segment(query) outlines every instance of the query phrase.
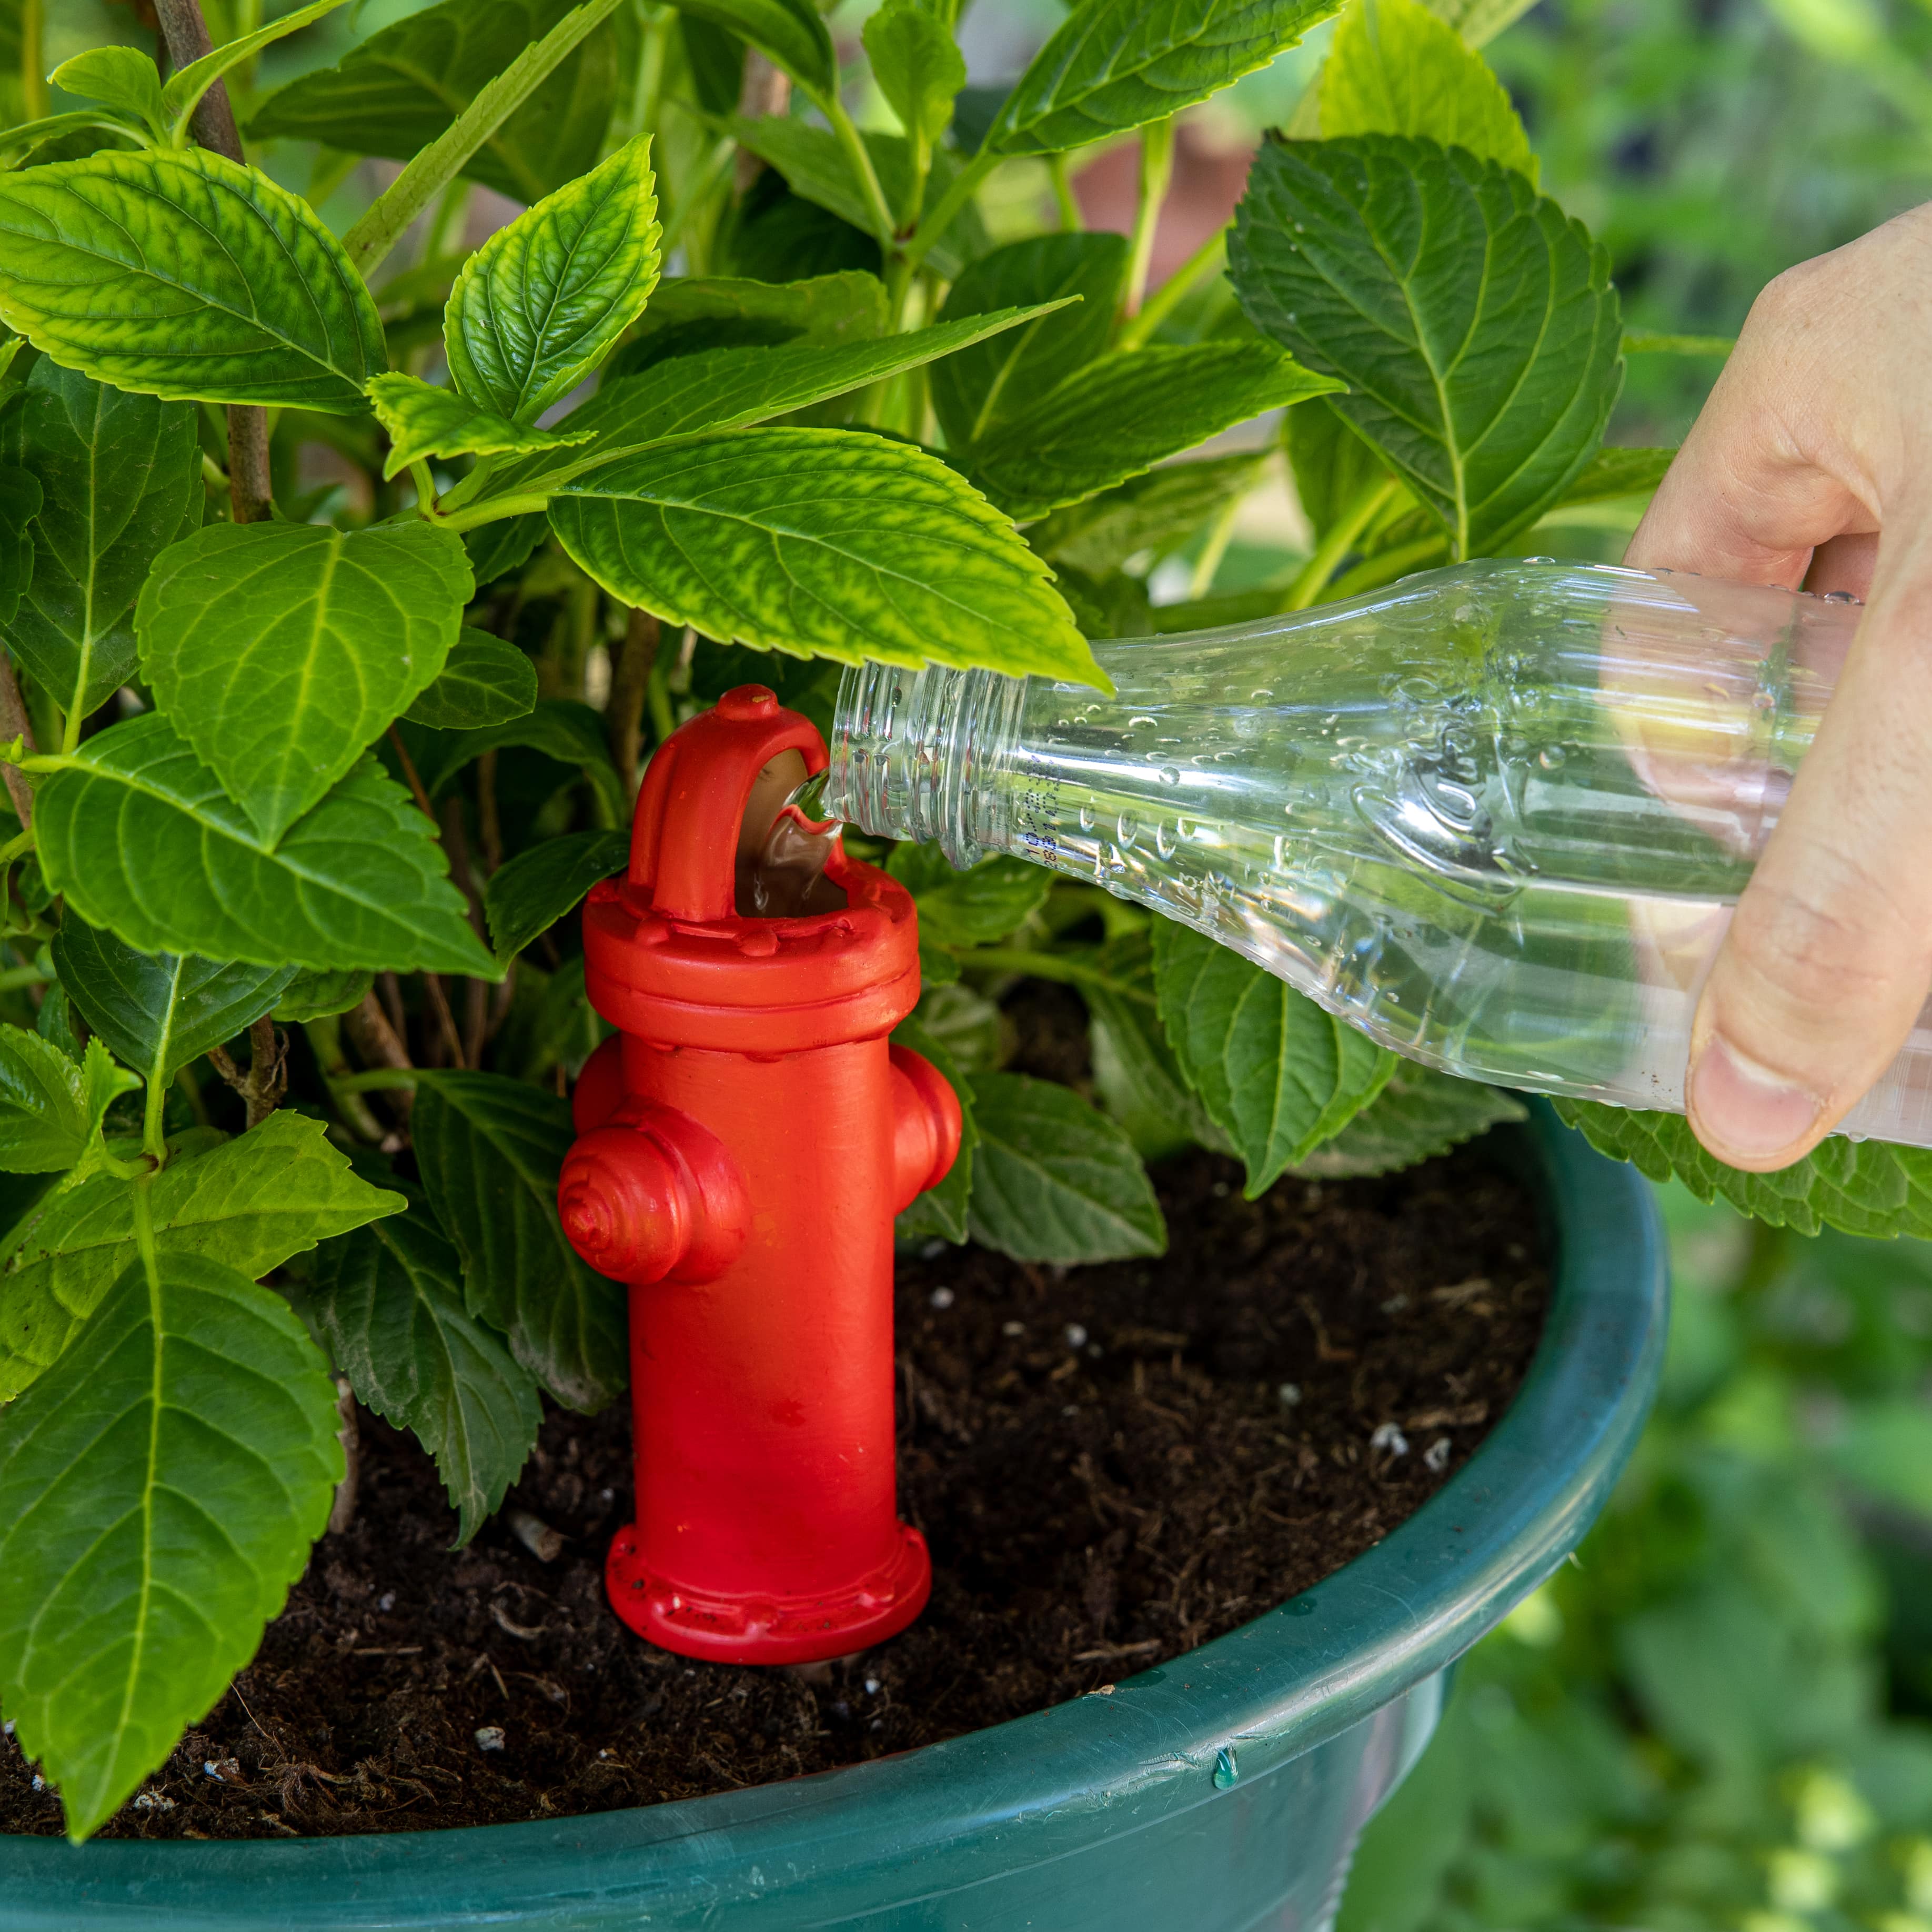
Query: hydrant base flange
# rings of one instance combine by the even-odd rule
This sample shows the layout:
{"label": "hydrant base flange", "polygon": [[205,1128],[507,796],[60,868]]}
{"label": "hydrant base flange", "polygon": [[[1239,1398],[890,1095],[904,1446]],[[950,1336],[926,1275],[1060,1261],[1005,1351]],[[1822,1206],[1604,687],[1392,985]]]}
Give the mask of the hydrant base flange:
{"label": "hydrant base flange", "polygon": [[883,1642],[908,1627],[925,1607],[931,1588],[931,1563],[924,1540],[917,1529],[901,1523],[893,1554],[874,1572],[835,1594],[776,1598],[700,1594],[648,1571],[632,1525],[615,1536],[607,1558],[606,1580],[608,1598],[622,1622],[648,1642],[675,1654],[710,1662],[772,1666],[812,1663],[842,1658]]}

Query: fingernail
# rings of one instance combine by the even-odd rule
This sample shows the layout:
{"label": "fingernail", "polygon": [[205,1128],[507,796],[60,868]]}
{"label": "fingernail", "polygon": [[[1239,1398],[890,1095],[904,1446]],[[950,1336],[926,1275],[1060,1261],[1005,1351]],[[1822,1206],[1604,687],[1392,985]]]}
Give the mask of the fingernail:
{"label": "fingernail", "polygon": [[1790,1148],[1807,1136],[1823,1108],[1818,1097],[1740,1053],[1720,1034],[1712,1035],[1691,1070],[1689,1083],[1690,1109],[1699,1128],[1723,1151],[1748,1160],[1763,1160]]}

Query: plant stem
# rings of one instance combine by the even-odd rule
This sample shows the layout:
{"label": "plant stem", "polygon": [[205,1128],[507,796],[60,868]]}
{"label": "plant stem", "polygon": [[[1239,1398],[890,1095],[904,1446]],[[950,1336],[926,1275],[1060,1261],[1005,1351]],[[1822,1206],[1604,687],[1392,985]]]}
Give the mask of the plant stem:
{"label": "plant stem", "polygon": [[1131,317],[1138,311],[1144,292],[1160,214],[1172,179],[1175,137],[1174,121],[1172,117],[1148,124],[1141,132],[1139,194],[1122,308],[1123,315]]}
{"label": "plant stem", "polygon": [[245,1129],[254,1129],[275,1111],[286,1090],[286,1043],[274,1027],[272,1016],[266,1015],[252,1022],[249,1028],[250,1061],[245,1070],[237,1065],[223,1045],[209,1048],[208,1058],[223,1081],[243,1098],[246,1108]]}
{"label": "plant stem", "polygon": [[[590,32],[616,10],[620,0],[586,0],[482,88],[447,130],[415,156],[388,188],[341,238],[351,260],[365,280],[387,256],[410,224],[457,176],[474,154]],[[194,4],[194,0],[161,0],[164,4]]]}
{"label": "plant stem", "polygon": [[1285,612],[1306,609],[1317,601],[1340,564],[1364,531],[1400,488],[1396,478],[1384,476],[1370,480],[1348,504],[1317,546],[1290,586],[1281,608]]}
{"label": "plant stem", "polygon": [[419,514],[426,518],[434,518],[438,502],[431,472],[426,459],[418,458],[409,464],[409,472],[418,493],[416,508]]}
{"label": "plant stem", "polygon": [[660,745],[671,735],[676,725],[670,699],[668,681],[669,666],[661,650],[656,655],[647,680],[646,700],[655,739]]}
{"label": "plant stem", "polygon": [[1138,311],[1122,325],[1116,336],[1115,346],[1122,350],[1136,349],[1148,341],[1185,298],[1202,284],[1220,272],[1226,262],[1228,228],[1218,230],[1145,301]]}
{"label": "plant stem", "polygon": [[332,1088],[340,1093],[352,1094],[381,1090],[406,1090],[412,1092],[418,1081],[418,1072],[406,1065],[398,1067],[379,1067],[347,1075],[331,1080]]}
{"label": "plant stem", "polygon": [[1345,598],[1382,586],[1426,566],[1445,561],[1448,549],[1444,538],[1438,536],[1425,538],[1369,558],[1334,582],[1330,601]]}
{"label": "plant stem", "polygon": [[1060,229],[1064,232],[1079,232],[1084,226],[1083,218],[1071,182],[1067,152],[1054,153],[1047,158],[1047,164]]}
{"label": "plant stem", "polygon": [[484,488],[502,459],[495,454],[484,454],[475,458],[470,472],[438,500],[437,508],[440,512],[448,512],[473,500]]}
{"label": "plant stem", "polygon": [[[226,412],[229,453],[228,478],[232,520],[240,524],[265,519],[271,514],[272,491],[266,410],[260,406],[230,404]],[[177,71],[212,51],[212,44],[198,0],[155,0],[155,10],[171,67]],[[202,96],[191,117],[190,127],[197,143],[240,166],[245,162],[226,82],[217,80]]]}
{"label": "plant stem", "polygon": [[[19,738],[29,754],[37,750],[34,734],[22,700],[10,658],[3,649],[0,649],[0,739],[9,743]],[[33,814],[33,792],[25,772],[10,761],[4,766],[4,782],[16,813],[24,830],[31,829]]]}
{"label": "plant stem", "polygon": [[[371,1064],[372,1075],[353,1075],[331,1083],[333,1088],[352,1094],[385,1084],[410,1090],[401,1094],[394,1106],[398,1117],[406,1120],[412,1100],[415,1077],[406,1046],[373,992],[365,995],[361,1004],[344,1016],[344,1027],[362,1058]],[[379,1077],[404,1075],[402,1078]]]}
{"label": "plant stem", "polygon": [[658,653],[660,639],[659,621],[649,612],[634,608],[629,613],[625,637],[613,675],[605,717],[608,742],[628,799],[634,797],[638,785],[642,734],[641,723],[648,687]]}
{"label": "plant stem", "polygon": [[1195,599],[1210,594],[1216,574],[1230,543],[1243,500],[1238,493],[1231,494],[1210,526],[1192,571],[1189,595]]}
{"label": "plant stem", "polygon": [[[154,9],[171,68],[176,72],[214,50],[199,0],[154,0]],[[226,82],[218,80],[203,94],[189,124],[196,142],[239,165],[244,158]]]}
{"label": "plant stem", "polygon": [[[550,500],[549,493],[541,494],[520,494],[490,499],[452,513],[439,514],[436,520],[440,526],[458,532],[503,519],[544,510]],[[568,478],[561,475],[553,479],[560,485]],[[608,455],[598,460],[610,460]]]}
{"label": "plant stem", "polygon": [[957,174],[937,204],[922,217],[914,235],[904,247],[907,260],[916,266],[922,260],[932,246],[942,238],[953,220],[1001,158],[982,150]]}
{"label": "plant stem", "polygon": [[[791,83],[790,76],[756,49],[748,46],[746,50],[738,111],[741,118],[752,120],[784,116],[789,109]],[[742,146],[736,150],[734,172],[734,186],[741,196],[754,183],[764,164],[756,154]]]}
{"label": "plant stem", "polygon": [[890,255],[895,247],[896,221],[887,203],[868,149],[836,94],[828,94],[815,103],[824,110],[857,182],[877,238]]}
{"label": "plant stem", "polygon": [[28,122],[45,118],[48,111],[48,94],[44,70],[44,0],[23,0],[20,17],[21,44],[20,67],[22,101],[22,120]]}
{"label": "plant stem", "polygon": [[151,1076],[147,1082],[144,1107],[142,1142],[144,1151],[153,1159],[158,1166],[166,1162],[166,1152],[163,1119],[167,1084]]}
{"label": "plant stem", "polygon": [[1064,983],[1090,985],[1146,1005],[1155,1004],[1154,994],[1066,955],[1025,950],[987,946],[960,951],[956,956],[962,970],[979,968],[1020,974]]}

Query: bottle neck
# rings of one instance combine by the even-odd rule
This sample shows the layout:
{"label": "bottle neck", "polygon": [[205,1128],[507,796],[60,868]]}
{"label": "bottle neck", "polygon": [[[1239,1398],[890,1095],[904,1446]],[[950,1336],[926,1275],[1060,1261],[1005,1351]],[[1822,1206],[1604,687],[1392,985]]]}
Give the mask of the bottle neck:
{"label": "bottle neck", "polygon": [[872,836],[937,843],[952,864],[962,868],[1007,843],[1004,788],[992,782],[1016,740],[1028,682],[986,671],[934,668],[915,671],[868,662],[844,671],[830,742],[824,810]]}

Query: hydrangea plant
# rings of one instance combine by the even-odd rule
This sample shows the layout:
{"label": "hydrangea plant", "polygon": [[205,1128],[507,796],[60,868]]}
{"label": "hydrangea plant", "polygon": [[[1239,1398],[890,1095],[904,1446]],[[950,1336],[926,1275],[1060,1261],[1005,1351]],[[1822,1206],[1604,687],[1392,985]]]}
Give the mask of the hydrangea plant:
{"label": "hydrangea plant", "polygon": [[[952,0],[885,0],[865,24],[862,74],[808,0],[440,0],[357,40],[322,0],[259,26],[260,10],[154,0],[155,44],[92,46],[43,76],[44,0],[0,0],[0,735],[10,812],[0,824],[0,1705],[85,1838],[224,1692],[338,1510],[356,1400],[416,1435],[438,1464],[464,1540],[502,1500],[551,1402],[594,1411],[624,1384],[623,1294],[571,1251],[554,1204],[571,1077],[598,1039],[570,915],[590,884],[622,868],[640,759],[683,718],[749,679],[826,722],[841,666],[869,658],[1097,682],[1088,638],[1188,628],[1348,595],[1421,567],[1526,541],[1546,515],[1654,485],[1669,452],[1600,448],[1625,346],[1605,251],[1543,193],[1522,125],[1477,50],[1522,0],[1352,0],[1295,123],[1264,145],[1233,226],[1150,287],[1179,115],[1291,48],[1342,0],[1082,0],[1010,88],[968,87]],[[1087,888],[1001,858],[963,874],[909,846],[878,855],[919,899],[926,988],[906,1035],[952,1076],[968,1108],[965,1153],[900,1232],[1059,1264],[1159,1252],[1166,1234],[1144,1162],[1196,1142],[1240,1156],[1255,1192],[1280,1177],[1387,1172],[1521,1114],[1513,1097],[1403,1066],[1244,962]],[[1714,1169],[1674,1120],[1575,1110],[1601,1144],[1799,1226],[1924,1226],[1924,1156],[1838,1142],[1784,1176]],[[1029,978],[1072,987],[1085,1009],[1092,1073],[1064,1084],[1010,1071],[1001,998]],[[1237,590],[1216,570],[1279,437],[1310,530],[1307,554]],[[1137,145],[1139,212],[1128,236],[1087,230],[1067,183],[1085,149]],[[1178,559],[1192,594],[1152,601],[1150,569]],[[1259,419],[1237,453],[1172,461]],[[479,188],[520,208],[490,230]],[[272,88],[260,64],[309,63]]]}

